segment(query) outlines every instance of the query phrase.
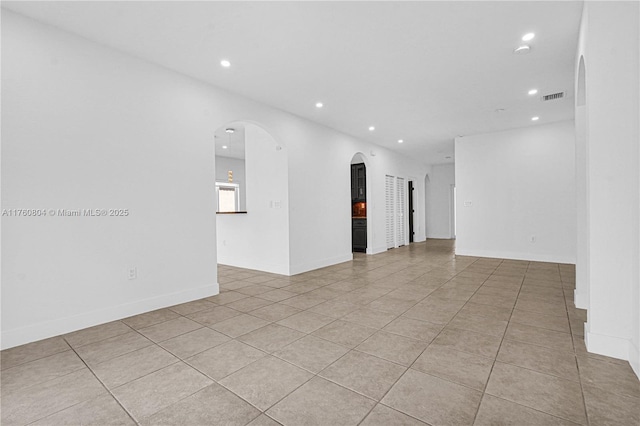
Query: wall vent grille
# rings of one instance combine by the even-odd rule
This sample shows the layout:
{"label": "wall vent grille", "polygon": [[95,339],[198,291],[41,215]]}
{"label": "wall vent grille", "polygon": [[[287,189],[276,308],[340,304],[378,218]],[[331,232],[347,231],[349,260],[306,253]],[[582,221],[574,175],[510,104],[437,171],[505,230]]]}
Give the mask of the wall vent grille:
{"label": "wall vent grille", "polygon": [[544,102],[544,101],[548,101],[560,99],[564,98],[565,92],[557,92],[559,93],[555,93],[542,96],[541,100]]}

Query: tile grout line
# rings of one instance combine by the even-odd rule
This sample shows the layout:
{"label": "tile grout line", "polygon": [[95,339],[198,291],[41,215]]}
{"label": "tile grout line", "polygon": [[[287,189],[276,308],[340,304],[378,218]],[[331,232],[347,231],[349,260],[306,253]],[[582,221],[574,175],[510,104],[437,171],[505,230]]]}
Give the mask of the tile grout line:
{"label": "tile grout line", "polygon": [[140,425],[133,415],[121,402],[113,393],[110,388],[105,385],[105,384],[97,375],[93,370],[85,361],[68,342],[64,336],[63,338],[72,349],[78,358],[84,363],[87,368],[96,379],[108,393],[124,411],[132,420],[136,425]]}
{"label": "tile grout line", "polygon": [[[376,400],[344,386],[338,383],[336,383],[319,375],[324,370],[340,360],[350,353],[350,352],[355,351],[360,352],[353,348],[348,348],[349,350],[344,354],[340,357],[324,368],[317,373],[312,373],[311,371],[312,377],[294,389],[282,398],[277,401],[264,411],[261,410],[257,407],[261,412],[268,416],[266,413],[269,409],[276,405],[304,385],[312,380],[317,377],[324,380],[327,380],[332,383],[343,388],[356,393],[365,397],[375,402],[373,406],[362,419],[360,422],[364,421],[366,418],[371,412],[375,407],[380,402]],[[384,398],[391,388],[396,384],[398,380],[400,380],[409,369],[409,367],[403,366],[406,369],[404,373],[396,380],[380,399],[380,401]],[[272,356],[285,362],[297,368],[302,368],[298,366],[273,354],[267,352],[267,356],[271,355]],[[227,388],[227,387],[220,383],[217,383],[226,388],[227,389],[235,395],[239,397],[244,400],[244,398],[242,398],[230,389]],[[309,333],[304,336],[284,346],[288,346],[290,344],[294,343],[302,338],[313,334]],[[330,324],[341,319],[342,317],[335,319]],[[394,290],[392,290],[379,297],[382,297],[387,294]],[[319,336],[314,336],[324,340],[328,341],[330,340],[323,339]],[[312,307],[302,311],[300,312],[304,312],[312,308]],[[255,407],[254,405],[245,400],[248,403]],[[448,281],[444,282],[439,288],[443,285]],[[227,377],[235,373],[235,372],[230,374]],[[241,369],[236,371],[236,372],[241,370],[243,369],[241,367]],[[309,370],[303,369],[304,371],[308,371]],[[343,317],[349,315],[347,314],[343,316]],[[337,344],[334,342],[330,342],[335,344]],[[253,362],[257,362],[259,360],[257,360]],[[375,357],[381,359],[383,358]],[[389,361],[384,359],[383,359],[385,361]],[[412,305],[412,307],[414,306],[416,305]],[[377,333],[379,330],[375,332]],[[374,301],[377,300],[376,298]],[[416,304],[419,303],[418,301]],[[407,309],[408,310],[412,308]],[[424,297],[426,298],[427,296]],[[332,300],[334,299],[329,299]],[[255,348],[258,349],[260,348]],[[401,364],[396,364],[399,365]],[[244,368],[247,366],[243,367]],[[402,413],[405,414],[407,413]]]}
{"label": "tile grout line", "polygon": [[[493,360],[492,365],[483,388],[482,393],[481,399],[473,419],[473,424],[476,421],[482,402],[486,393],[486,390],[492,375],[498,357],[508,329],[511,318],[515,309],[516,304],[522,288],[526,275],[526,270],[524,275],[521,279],[520,285],[512,309],[511,307],[511,312],[507,321],[507,326],[506,326],[496,352],[495,358]],[[498,268],[503,262],[502,260],[498,265]],[[527,270],[528,270],[530,262],[527,265]],[[494,274],[492,273],[490,276]]]}
{"label": "tile grout line", "polygon": [[[175,361],[149,372],[148,373],[124,383],[123,383],[115,387],[118,387],[134,382],[157,372],[171,366],[181,363],[193,368],[206,377],[211,379],[212,381],[217,382],[205,374],[198,370],[190,364],[180,357],[174,354],[170,351],[161,346],[160,343],[182,335],[208,327],[204,325],[198,329],[189,331],[164,340],[160,342],[156,342],[150,339],[146,336],[141,333],[137,330],[125,324],[126,325],[131,328],[132,331],[138,334],[149,341],[150,345],[122,354],[104,361],[105,362],[113,360],[151,346],[155,346],[161,350],[168,352],[172,356],[177,359]],[[68,342],[67,343],[81,360],[89,370],[116,401],[125,411],[129,417],[131,417],[138,425],[140,424],[135,418],[132,413],[129,412],[106,384],[98,377],[94,371],[85,361],[75,350]],[[191,396],[196,393],[203,389],[199,389],[186,397],[174,402],[163,408],[151,414],[152,415],[176,403],[181,401],[186,398]],[[168,320],[166,321],[162,321],[158,323],[149,326],[165,323],[172,320]],[[176,313],[181,317],[188,318],[183,315]],[[108,339],[103,339],[96,342],[95,343]],[[66,338],[62,337],[65,341],[66,343]],[[215,346],[219,346],[225,343],[220,344]],[[119,337],[117,336],[111,336],[114,337]]]}
{"label": "tile grout line", "polygon": [[[466,304],[466,301],[465,303],[438,333],[420,353],[414,360],[406,369],[404,373],[390,386],[380,399],[379,403],[385,406],[387,406],[381,402],[388,394],[398,382],[402,379],[415,363],[420,356],[426,351],[442,332],[446,327],[460,311]],[[430,294],[441,288],[454,278],[465,269],[475,262],[472,262],[471,264],[464,268],[453,276],[448,280],[443,283],[433,291]],[[426,373],[422,374],[427,374],[433,377],[453,383],[459,385],[459,384],[450,380],[446,379]],[[409,416],[414,417],[405,412],[392,407],[388,407]],[[368,416],[375,407],[375,405],[367,415]],[[479,408],[479,404],[476,410],[476,415]],[[482,285],[473,293],[475,294]],[[365,415],[361,422],[365,420],[366,416]],[[419,371],[418,369],[414,371]]]}
{"label": "tile grout line", "polygon": [[[320,373],[352,352],[362,352],[356,348],[357,346],[353,348],[347,348],[347,352],[327,366],[323,369],[316,373],[311,372],[275,355],[275,353],[266,353],[265,356],[271,356],[277,359],[279,359],[297,368],[307,371],[312,375],[311,378],[290,392],[281,399],[276,402],[268,408],[263,411],[258,409],[262,415],[263,412],[268,418],[272,418],[266,414],[267,409],[268,410],[296,391],[310,381],[317,377],[335,384],[338,386],[365,397],[374,401],[374,405],[368,412],[360,421],[360,423],[364,421],[371,413],[377,405],[382,405],[386,407],[386,405],[381,402],[386,396],[389,392],[406,373],[414,365],[416,361],[431,345],[440,335],[446,327],[450,327],[449,326],[453,320],[469,302],[471,297],[479,292],[484,286],[487,280],[491,278],[497,271],[500,266],[504,264],[505,260],[503,258],[498,264],[498,266],[492,268],[492,272],[488,276],[473,293],[472,296],[466,300],[462,306],[453,316],[442,328],[420,353],[408,367],[404,365],[382,358],[376,355],[368,354],[367,355],[401,366],[405,369],[404,373],[391,385],[379,400],[377,400],[362,394],[360,392],[353,390],[348,387],[339,384],[334,382],[330,379],[325,378],[319,375]],[[402,273],[403,269],[393,270],[384,270],[388,272],[383,272],[383,276],[375,276],[371,278],[371,282],[362,286],[349,291],[345,291],[343,295],[334,296],[334,297],[327,299],[322,303],[334,301],[342,296],[356,291],[361,288],[378,288],[388,290],[377,298],[372,300],[365,304],[357,304],[358,308],[355,310],[364,309],[369,309],[373,310],[377,312],[382,312],[389,313],[394,315],[394,319],[382,327],[372,327],[375,331],[371,336],[367,337],[364,341],[368,339],[372,336],[382,331],[407,338],[408,339],[422,341],[419,339],[414,339],[410,337],[388,331],[384,329],[388,324],[400,318],[409,318],[403,316],[405,313],[414,307],[433,293],[439,290],[456,277],[458,276],[471,266],[478,263],[482,258],[477,258],[468,264],[451,276],[445,281],[441,283],[437,287],[433,289],[427,294],[423,296],[417,301],[412,300],[410,301],[415,302],[409,307],[399,314],[393,312],[379,311],[369,305],[377,300],[378,300],[387,296],[391,293],[395,291],[400,290],[406,285],[411,283],[419,278],[429,274],[428,271],[421,274],[415,277],[408,281],[402,283],[393,287],[379,287],[374,284],[377,282],[385,281],[385,277],[389,277],[398,274]],[[80,357],[74,348],[68,345],[74,352],[83,362],[84,364],[89,370],[116,401],[135,422],[138,423],[128,411],[124,407],[111,391],[104,384],[95,374],[92,368],[88,366],[82,357]],[[306,292],[300,293],[290,297],[291,298],[310,293],[316,290],[326,288],[337,283],[349,281],[353,275],[353,274],[344,276],[346,277],[342,279],[338,279],[334,281],[328,282],[312,290],[307,290]],[[447,270],[451,269],[445,265],[452,263],[451,259],[440,259],[436,260],[442,264],[434,264],[433,266],[429,266],[430,270],[434,270],[434,271],[442,269]],[[497,361],[497,356],[503,344],[506,339],[506,329],[502,334],[502,338],[498,347],[498,351],[494,357],[492,367],[484,387],[485,391],[493,370],[494,365]],[[512,306],[510,315],[507,321],[507,328],[512,320],[514,311],[515,309],[515,305],[522,292],[524,281],[526,278],[526,271],[524,277],[523,277],[519,287],[518,292],[516,296],[516,303]],[[196,330],[190,330],[171,337],[160,342],[150,341],[150,345],[154,345],[159,348],[166,351],[171,352],[161,346],[162,342],[190,333]],[[312,280],[318,278],[322,278],[323,276],[331,274],[331,278],[326,278],[332,280],[335,278],[336,270],[331,269],[322,272],[318,275],[311,278],[306,281]],[[419,265],[417,256],[414,260],[413,256],[410,261],[403,262],[402,268],[406,269],[410,268],[415,265]],[[393,260],[390,260],[386,263],[384,263],[374,267],[370,267],[365,270],[374,271],[380,268],[381,272],[384,268],[393,264]],[[288,343],[284,347],[294,343],[299,340],[307,336],[312,336],[324,340],[326,340],[321,337],[313,335],[312,334],[315,330],[310,333],[303,331],[303,336]],[[183,364],[187,365],[205,376],[205,377],[209,377],[180,357],[176,356],[179,361],[169,365],[172,365],[178,362],[182,362]],[[573,354],[577,364],[576,342],[573,338],[573,334],[570,330],[569,334],[572,338]],[[203,389],[201,389],[191,394],[162,408],[160,411],[172,406],[186,398],[187,398],[198,392]],[[581,384],[581,389],[583,400],[583,405],[585,405],[585,415],[586,413],[586,402],[584,396],[584,391],[582,385],[582,377],[583,376],[579,375],[579,379]],[[273,324],[292,329],[296,331],[300,331],[279,323],[277,322],[283,319],[279,319],[278,321],[270,321],[265,325]],[[329,323],[324,325],[323,327],[333,323],[339,320],[343,320],[344,317],[349,315],[349,312],[341,317],[337,318],[331,317],[332,321]],[[533,410],[537,412],[543,413],[558,418],[562,418],[539,410],[520,404],[516,403],[516,404]],[[203,328],[207,328],[219,332],[211,327],[216,324],[215,323],[210,326],[202,323],[197,323],[203,327],[196,329],[200,330]],[[565,305],[564,306],[567,317],[569,317],[568,313],[569,311],[569,304],[565,296],[564,298]],[[168,309],[178,315],[178,318],[183,317],[191,320],[191,319],[182,314],[172,310],[170,307],[165,308]],[[236,340],[238,342],[246,344],[249,346],[254,347],[250,344],[237,340],[237,338],[242,336],[233,337],[229,336],[231,340],[228,341]],[[129,324],[123,323],[133,331],[146,338],[142,333],[128,325]],[[253,317],[252,313],[253,311],[246,312],[238,311],[239,315],[248,315]],[[114,337],[118,337],[120,335],[116,335],[103,339],[91,343],[98,343],[109,339]],[[306,309],[301,310],[297,313],[308,312],[312,312],[313,306]],[[462,386],[469,387],[450,380],[435,376],[446,381]],[[300,284],[304,284],[304,280],[302,281],[296,281],[289,284],[290,285]],[[281,301],[266,300],[271,303],[268,306],[281,302]],[[260,298],[260,294],[256,295],[245,295],[243,296]],[[237,396],[242,400],[246,402],[244,399],[229,389],[228,389],[232,394]],[[148,327],[170,321],[172,320],[167,320],[148,326]],[[259,283],[252,283],[249,285],[265,285],[264,282]],[[227,388],[220,384],[214,379],[211,380],[215,383],[227,389]],[[564,297],[564,282],[561,280],[563,295]],[[560,266],[556,264],[555,267],[558,268],[558,274],[559,272],[561,275]],[[527,271],[529,271],[531,267],[531,263],[530,261],[527,267]],[[280,289],[280,287],[276,287],[267,291],[272,291]],[[478,271],[477,274],[485,274],[487,271]],[[134,381],[153,373],[153,372],[144,376],[137,378],[131,381]],[[358,265],[359,267],[366,268],[366,263],[363,265]],[[349,270],[349,267],[345,267],[339,270]],[[362,325],[351,321],[347,321],[347,322],[359,325]],[[200,353],[205,351],[212,348],[203,349]],[[353,266],[356,259],[350,262]],[[527,368],[523,368],[532,371],[538,371]],[[479,406],[475,415],[477,418]],[[430,323],[429,321],[424,321],[420,320],[421,322]],[[245,334],[251,333],[256,330],[252,330]],[[246,367],[245,366],[236,371],[239,371]],[[51,413],[44,417],[46,417],[51,415],[55,413]],[[411,417],[416,418],[405,413],[402,413]],[[558,330],[545,329],[551,331],[556,331]],[[388,407],[391,409],[396,410],[394,407]],[[395,278],[390,282],[396,282]],[[256,348],[262,352],[266,352],[258,348]],[[483,396],[485,394],[484,389],[482,392]],[[400,258],[400,256],[395,256],[395,258]],[[403,280],[405,278],[399,278],[399,280]],[[62,337],[67,344],[69,343]],[[402,254],[406,254],[406,250]],[[221,295],[223,291],[221,287]],[[219,346],[224,343],[215,346],[213,347]],[[562,378],[564,377],[557,376],[556,377]],[[421,269],[416,269],[417,272]],[[544,277],[539,279],[544,280]],[[225,306],[223,305],[216,305],[217,306]],[[485,305],[488,306],[495,306],[493,305]],[[249,403],[252,407],[254,405]],[[199,310],[194,313],[200,312]],[[527,311],[530,312],[536,312],[534,311]],[[231,317],[226,320],[232,319]],[[77,403],[72,406],[78,405]],[[239,281],[238,279],[233,281]],[[228,308],[234,310],[236,309],[230,308]],[[538,327],[544,329],[544,327]],[[220,333],[224,335],[226,333]],[[247,365],[253,364],[253,362]],[[588,415],[587,417],[587,423],[588,421]],[[274,280],[278,278],[273,278]],[[479,315],[484,317],[484,315]],[[484,333],[476,332],[482,334]],[[503,398],[495,397],[501,399]],[[202,311],[207,310],[203,309]],[[222,322],[218,321],[217,323]],[[552,376],[556,375],[551,374]],[[296,314],[292,314],[291,316]],[[253,361],[255,362],[259,360]],[[166,366],[162,368],[166,368]],[[234,372],[230,374],[234,374]],[[513,401],[509,401],[513,403]],[[409,251],[411,253],[413,252]],[[321,297],[323,299],[325,298]],[[334,344],[336,343],[332,342]],[[578,368],[579,371],[579,365]]]}
{"label": "tile grout line", "polygon": [[[538,409],[521,404],[504,398],[499,397],[489,394],[490,395],[497,398],[519,405],[538,412],[560,419],[567,421],[573,422],[573,420],[570,420]],[[575,383],[577,382],[552,374],[548,373],[544,373],[540,371],[529,368],[517,366],[517,365],[509,363],[505,364],[513,365],[517,367],[522,368],[534,372],[547,375]],[[523,278],[523,282],[520,287],[520,291],[523,285],[526,278],[526,272]],[[553,349],[538,345],[537,346],[542,347],[553,350]],[[501,347],[504,340],[504,336],[500,345]],[[574,358],[576,358],[575,349],[574,351]],[[580,375],[578,375],[580,383],[581,381]],[[585,415],[586,413],[586,405],[585,407]],[[515,310],[515,305],[512,311]],[[519,297],[520,292],[519,290],[518,297]],[[567,319],[568,317],[568,310],[567,312]],[[584,395],[583,397],[583,404],[584,402]],[[572,336],[571,332],[569,335]],[[535,328],[540,328],[539,326]],[[566,304],[565,309],[566,311]],[[511,322],[511,320],[508,321]],[[582,391],[582,385],[581,388]],[[559,269],[559,264],[558,267]],[[497,357],[496,360],[497,362]],[[495,361],[494,364],[495,366]],[[492,369],[493,371],[493,366]]]}
{"label": "tile grout line", "polygon": [[[574,339],[573,331],[570,324],[571,338],[574,355],[574,359],[576,367],[578,374],[578,378],[582,400],[584,413],[585,414],[586,424],[590,425],[590,421],[584,393],[584,388],[583,384],[581,371],[580,366],[578,360],[578,356]],[[568,319],[570,323],[569,308],[567,305],[566,297],[565,299],[565,307],[567,314]],[[564,286],[563,288],[563,294],[564,292]]]}

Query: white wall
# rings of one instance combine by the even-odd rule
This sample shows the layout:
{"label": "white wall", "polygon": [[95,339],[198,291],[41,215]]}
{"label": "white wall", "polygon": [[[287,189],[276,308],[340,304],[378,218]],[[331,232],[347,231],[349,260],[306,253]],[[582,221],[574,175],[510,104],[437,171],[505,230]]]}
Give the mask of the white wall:
{"label": "white wall", "polygon": [[368,253],[377,253],[386,250],[385,239],[385,203],[384,180],[386,174],[403,177],[416,183],[416,205],[418,209],[418,220],[415,226],[415,241],[425,241],[424,210],[424,176],[429,168],[403,156],[380,147],[374,146],[311,122],[305,130],[309,132],[306,136],[299,132],[301,128],[292,128],[289,137],[298,143],[289,144],[290,233],[291,273],[295,274],[312,269],[351,259],[351,215],[350,164],[355,153],[363,153],[367,170]]}
{"label": "white wall", "polygon": [[[141,62],[2,10],[2,209],[129,209],[128,217],[2,217],[2,347],[8,347],[137,313],[217,293],[215,251],[215,207],[212,186],[214,180],[211,114],[208,100],[199,94],[201,86],[171,73],[158,71]],[[138,279],[128,280],[128,268],[137,267]]]}
{"label": "white wall", "polygon": [[[579,241],[580,249],[589,256],[579,258],[578,269],[585,273],[578,276],[576,303],[588,303],[588,319],[585,329],[585,340],[588,351],[629,360],[636,373],[640,375],[640,231],[639,122],[640,118],[639,97],[639,6],[637,2],[585,2],[577,59],[584,56],[586,83],[586,105],[581,112],[586,155],[579,160],[585,173],[578,175],[579,187],[585,188],[585,201],[579,205],[581,215],[587,218],[584,226],[588,237]],[[580,298],[580,292],[587,292],[588,296]]]}
{"label": "white wall", "polygon": [[454,164],[433,165],[426,186],[426,216],[427,238],[451,239],[454,235],[453,211],[453,197],[451,188],[455,183],[455,168]]}
{"label": "white wall", "polygon": [[586,35],[586,22],[587,16],[586,9],[583,9],[579,34],[578,50],[576,60],[575,83],[574,89],[575,97],[575,115],[576,153],[576,223],[577,229],[576,252],[576,288],[574,294],[574,303],[577,308],[584,309],[588,308],[589,286],[589,254],[590,240],[589,211],[588,206],[589,202],[588,165],[588,134],[586,129],[587,115],[585,86],[586,82],[584,58],[583,54],[585,49]]}
{"label": "white wall", "polygon": [[215,157],[215,168],[216,182],[228,182],[228,171],[233,171],[233,183],[238,184],[239,194],[240,194],[239,205],[240,211],[246,211],[246,191],[247,187],[246,184],[245,161],[244,159],[230,158],[217,155]]}
{"label": "white wall", "polygon": [[253,124],[246,124],[245,129],[245,144],[247,191],[247,214],[217,214],[217,248],[218,262],[223,264],[289,275],[288,177],[287,154],[285,149],[276,149],[277,143],[267,132]]}
{"label": "white wall", "polygon": [[[241,97],[13,13],[2,10],[2,208],[130,208],[128,218],[2,218],[2,348],[9,347],[161,307],[216,294],[215,200],[211,185],[215,179],[213,133],[228,122],[249,121],[259,124],[288,152],[289,273],[295,273],[351,259],[350,160],[357,151],[365,154],[368,162],[368,183],[372,249],[384,249],[384,174],[415,178],[418,196],[424,197],[423,177],[429,169],[408,158],[287,113]],[[424,212],[419,211],[416,241],[424,240]],[[138,280],[127,280],[129,266],[138,267]]]}
{"label": "white wall", "polygon": [[[456,158],[457,220],[456,254],[570,263],[575,263],[575,242],[576,238],[575,211],[574,126],[572,120],[494,133],[456,138],[455,145]],[[530,236],[535,236],[536,242],[530,242]]]}

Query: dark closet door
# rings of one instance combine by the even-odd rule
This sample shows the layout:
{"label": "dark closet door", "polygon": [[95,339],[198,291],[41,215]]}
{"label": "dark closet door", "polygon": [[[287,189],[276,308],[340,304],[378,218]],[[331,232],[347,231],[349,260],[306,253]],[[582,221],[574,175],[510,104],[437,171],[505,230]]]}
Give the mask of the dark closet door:
{"label": "dark closet door", "polygon": [[409,224],[409,241],[410,243],[414,242],[414,226],[413,222],[414,218],[414,209],[413,207],[414,201],[413,197],[414,193],[413,181],[408,181],[408,210],[409,216],[408,220]]}

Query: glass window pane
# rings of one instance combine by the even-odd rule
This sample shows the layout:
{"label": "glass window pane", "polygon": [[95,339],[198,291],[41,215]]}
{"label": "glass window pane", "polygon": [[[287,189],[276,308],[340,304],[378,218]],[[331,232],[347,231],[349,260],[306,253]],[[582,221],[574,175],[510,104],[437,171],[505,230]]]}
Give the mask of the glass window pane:
{"label": "glass window pane", "polygon": [[236,212],[236,193],[235,188],[230,188],[220,187],[218,193],[219,197],[218,202],[220,212]]}

